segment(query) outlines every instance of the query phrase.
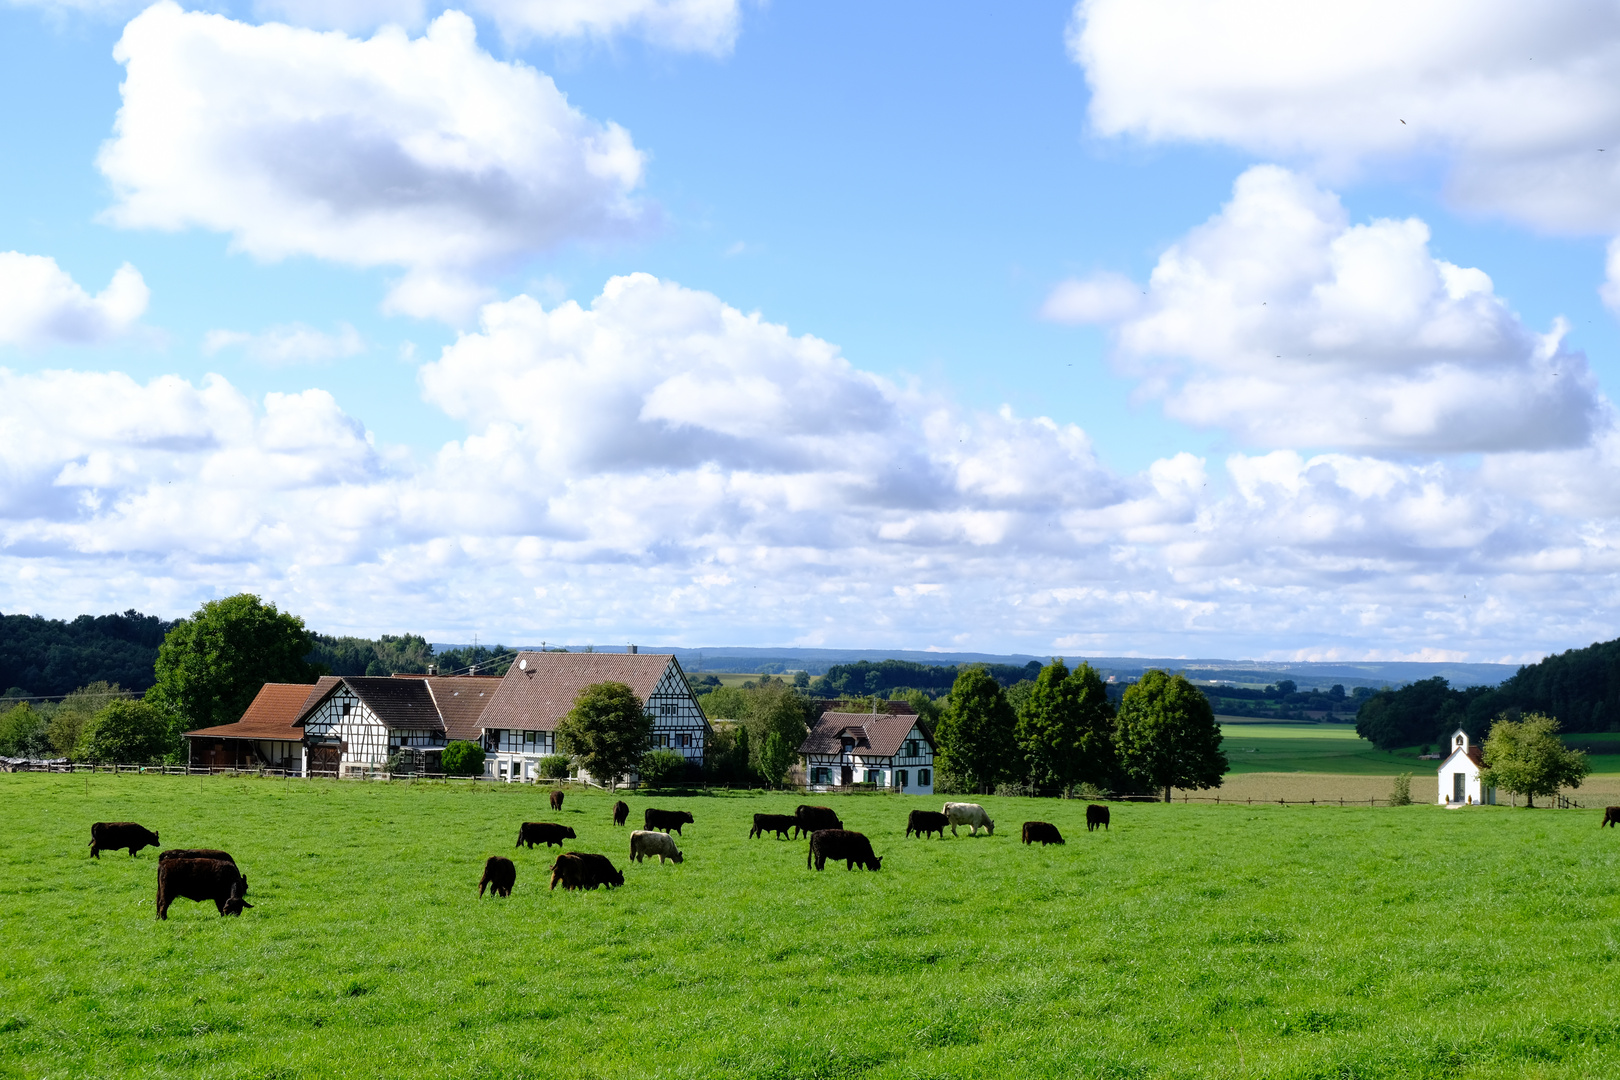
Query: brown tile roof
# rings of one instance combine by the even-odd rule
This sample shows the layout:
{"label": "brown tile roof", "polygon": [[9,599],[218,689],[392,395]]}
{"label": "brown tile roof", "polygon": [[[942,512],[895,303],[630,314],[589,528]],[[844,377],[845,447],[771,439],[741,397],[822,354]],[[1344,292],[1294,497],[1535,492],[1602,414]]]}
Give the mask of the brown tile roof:
{"label": "brown tile roof", "polygon": [[451,740],[478,741],[483,726],[481,719],[503,681],[498,677],[471,676],[426,678],[426,683],[442,717],[447,738]]}
{"label": "brown tile roof", "polygon": [[825,712],[810,731],[800,749],[801,754],[837,755],[841,750],[843,736],[855,737],[855,753],[872,756],[893,756],[898,754],[907,736],[915,726],[921,731],[923,739],[932,747],[932,740],[916,715],[909,713],[904,714]]}
{"label": "brown tile roof", "polygon": [[645,702],[674,658],[667,654],[520,652],[480,720],[483,728],[541,730],[553,730],[571,708],[580,691],[592,684],[605,681],[624,682]]}
{"label": "brown tile roof", "polygon": [[304,733],[297,723],[305,704],[316,688],[308,684],[267,683],[261,689],[238,722],[185,732],[187,736],[254,739],[300,740]]}

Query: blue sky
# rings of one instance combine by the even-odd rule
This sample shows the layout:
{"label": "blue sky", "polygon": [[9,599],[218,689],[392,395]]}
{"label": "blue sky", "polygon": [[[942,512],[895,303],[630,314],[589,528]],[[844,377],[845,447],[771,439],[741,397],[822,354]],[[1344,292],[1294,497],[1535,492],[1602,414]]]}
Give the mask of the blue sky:
{"label": "blue sky", "polygon": [[1617,328],[1603,297],[1620,189],[1586,162],[1609,125],[1611,16],[1566,4],[1532,28],[1508,5],[1436,5],[1393,52],[1378,28],[1400,5],[1281,18],[1271,3],[766,4],[708,0],[481,0],[463,17],[409,0],[182,7],[16,1],[0,8],[0,253],[0,369],[0,609],[63,616],[132,606],[174,616],[219,593],[251,588],[327,630],[532,639],[1334,658],[1520,659],[1614,635]]}

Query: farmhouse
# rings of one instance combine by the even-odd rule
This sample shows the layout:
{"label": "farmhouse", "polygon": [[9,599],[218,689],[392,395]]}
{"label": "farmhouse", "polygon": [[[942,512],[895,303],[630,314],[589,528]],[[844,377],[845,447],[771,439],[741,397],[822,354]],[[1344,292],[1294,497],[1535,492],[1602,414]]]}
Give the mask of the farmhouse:
{"label": "farmhouse", "polygon": [[555,738],[557,724],[569,713],[578,694],[590,684],[613,680],[628,685],[654,720],[653,747],[670,749],[700,766],[712,730],[675,656],[663,654],[640,654],[633,645],[629,653],[520,652],[481,718],[487,772],[499,779],[533,779],[540,757],[557,752]]}
{"label": "farmhouse", "polygon": [[238,722],[186,732],[190,764],[195,767],[284,769],[303,772],[303,731],[296,723],[314,688],[307,684],[266,683]]}
{"label": "farmhouse", "polygon": [[296,721],[303,730],[306,772],[310,775],[348,775],[386,768],[390,758],[397,754],[426,771],[438,770],[438,755],[450,740],[476,741],[480,736],[479,716],[492,701],[501,680],[481,677],[367,676],[325,677],[319,680]]}
{"label": "farmhouse", "polygon": [[917,794],[931,794],[933,789],[934,743],[914,713],[854,713],[824,712],[809,732],[799,751],[804,758],[808,783],[813,787],[847,786],[862,783]]}
{"label": "farmhouse", "polygon": [[1484,764],[1479,748],[1471,745],[1467,733],[1460,729],[1451,737],[1451,752],[1442,762],[1438,771],[1438,804],[1496,804],[1496,791],[1494,787],[1482,788],[1481,774]]}

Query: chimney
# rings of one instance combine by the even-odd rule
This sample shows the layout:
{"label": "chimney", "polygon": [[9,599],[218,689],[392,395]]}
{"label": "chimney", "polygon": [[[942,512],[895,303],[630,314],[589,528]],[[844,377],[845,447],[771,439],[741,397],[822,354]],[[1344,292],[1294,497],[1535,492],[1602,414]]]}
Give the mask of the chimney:
{"label": "chimney", "polygon": [[436,676],[438,672],[437,665],[427,665],[427,674],[431,677]]}
{"label": "chimney", "polygon": [[634,655],[638,654],[638,646],[633,644],[632,644],[628,646],[628,652],[630,655]]}

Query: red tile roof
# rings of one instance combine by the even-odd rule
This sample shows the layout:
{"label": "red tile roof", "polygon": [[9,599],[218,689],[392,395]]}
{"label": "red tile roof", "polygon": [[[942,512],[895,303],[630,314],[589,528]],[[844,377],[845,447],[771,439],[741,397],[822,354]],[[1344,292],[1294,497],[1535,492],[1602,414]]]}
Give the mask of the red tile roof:
{"label": "red tile roof", "polygon": [[425,680],[443,719],[447,740],[478,741],[483,727],[481,718],[491,703],[503,680],[496,677],[433,677]]}
{"label": "red tile roof", "polygon": [[519,652],[480,721],[484,728],[533,730],[554,730],[561,719],[571,710],[574,700],[586,686],[605,681],[624,682],[645,703],[674,658],[669,654]]}
{"label": "red tile roof", "polygon": [[800,749],[800,754],[836,755],[842,750],[842,738],[847,735],[855,739],[855,753],[867,756],[896,756],[913,727],[918,729],[923,739],[932,749],[933,743],[916,714],[904,714],[827,712],[823,714],[810,731]]}
{"label": "red tile roof", "polygon": [[238,722],[185,732],[186,736],[280,740],[301,740],[304,731],[296,724],[305,704],[319,687],[303,684],[267,683],[261,689]]}

